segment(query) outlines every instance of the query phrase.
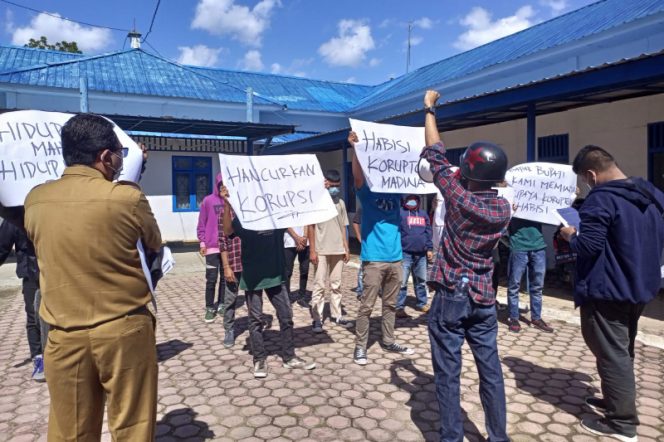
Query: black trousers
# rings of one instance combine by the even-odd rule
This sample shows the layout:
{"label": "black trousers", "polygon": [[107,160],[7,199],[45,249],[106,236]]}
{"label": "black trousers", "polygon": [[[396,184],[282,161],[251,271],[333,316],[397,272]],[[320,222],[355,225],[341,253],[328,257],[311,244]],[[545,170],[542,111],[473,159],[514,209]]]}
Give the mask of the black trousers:
{"label": "black trousers", "polygon": [[[223,267],[221,264],[221,255],[220,253],[205,255],[206,267],[206,283],[205,296],[206,308],[215,308],[219,305],[223,305],[224,295],[224,286]],[[217,302],[215,302],[215,289],[217,292]],[[217,290],[216,288],[218,278],[220,282]]]}
{"label": "black trousers", "polygon": [[636,391],[634,369],[634,348],[638,322],[646,304],[633,304],[625,302],[599,301],[588,301],[582,305],[580,310],[582,334],[587,345],[596,358],[597,369],[601,380],[601,391],[607,405],[606,418],[613,428],[626,435],[632,436],[636,435],[636,427],[639,423],[636,407]]}
{"label": "black trousers", "polygon": [[299,282],[299,289],[300,295],[305,295],[306,291],[310,261],[309,256],[309,246],[298,252],[296,248],[284,248],[286,272],[286,287],[290,295],[291,291],[291,278],[293,273],[295,257],[297,257],[299,264],[300,279]]}
{"label": "black trousers", "polygon": [[[280,339],[282,350],[282,358],[285,363],[295,357],[293,334],[293,321],[291,304],[289,300],[285,285],[282,285],[270,288],[264,290],[269,300],[275,309],[277,317],[279,322],[281,335]],[[263,333],[263,319],[262,321],[263,303],[262,290],[247,290],[245,293],[249,322],[249,334],[252,353],[254,362],[264,360],[268,357],[264,346]]]}
{"label": "black trousers", "polygon": [[26,314],[26,324],[27,336],[31,359],[38,355],[42,354],[42,346],[41,339],[40,322],[38,314],[35,310],[35,295],[38,289],[38,283],[27,278],[23,278],[22,291],[24,299],[24,306]]}

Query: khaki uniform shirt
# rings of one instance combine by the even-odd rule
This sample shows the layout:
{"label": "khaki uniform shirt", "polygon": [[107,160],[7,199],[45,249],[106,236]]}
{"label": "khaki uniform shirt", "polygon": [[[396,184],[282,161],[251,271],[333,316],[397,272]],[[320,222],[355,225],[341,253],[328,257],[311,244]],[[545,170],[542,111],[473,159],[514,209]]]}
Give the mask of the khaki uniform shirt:
{"label": "khaki uniform shirt", "polygon": [[146,197],[137,185],[108,182],[99,171],[90,167],[77,165],[66,168],[60,179],[35,187],[28,195],[25,202],[25,227],[31,240],[34,244],[40,270],[40,287],[43,295],[39,315],[46,323],[63,329],[92,326],[118,318],[149,303],[151,296],[137,250],[137,241],[142,239],[145,250],[158,250],[161,244],[160,232]]}

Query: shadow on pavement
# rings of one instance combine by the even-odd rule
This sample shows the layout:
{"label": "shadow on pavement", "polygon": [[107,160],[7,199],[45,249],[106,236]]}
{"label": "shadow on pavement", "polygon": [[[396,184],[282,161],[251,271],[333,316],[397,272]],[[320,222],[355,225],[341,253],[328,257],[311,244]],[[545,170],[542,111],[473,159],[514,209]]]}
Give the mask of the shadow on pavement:
{"label": "shadow on pavement", "polygon": [[[435,392],[429,391],[424,387],[434,385],[434,375],[422,371],[416,368],[410,359],[393,361],[390,370],[390,382],[411,395],[406,405],[411,411],[411,419],[418,428],[426,441],[439,441],[439,413],[438,404]],[[462,408],[464,435],[469,441],[486,441],[477,427],[468,417],[466,411]],[[399,371],[406,371],[416,376],[411,383],[401,377]]]}
{"label": "shadow on pavement", "polygon": [[509,356],[502,359],[503,364],[508,367],[514,375],[517,387],[542,401],[547,402],[559,409],[568,413],[579,419],[595,416],[584,406],[585,398],[594,394],[598,390],[591,385],[592,379],[588,374],[555,367],[551,368],[541,367],[530,362],[516,357]]}
{"label": "shadow on pavement", "polygon": [[208,424],[194,419],[199,414],[189,407],[185,408],[174,410],[165,415],[162,419],[157,422],[156,431],[156,441],[177,440],[184,440],[192,442],[200,442],[215,438],[215,433],[209,429]]}
{"label": "shadow on pavement", "polygon": [[162,362],[174,357],[183,351],[193,346],[193,343],[184,342],[178,339],[174,339],[169,341],[157,344],[157,348],[158,362]]}

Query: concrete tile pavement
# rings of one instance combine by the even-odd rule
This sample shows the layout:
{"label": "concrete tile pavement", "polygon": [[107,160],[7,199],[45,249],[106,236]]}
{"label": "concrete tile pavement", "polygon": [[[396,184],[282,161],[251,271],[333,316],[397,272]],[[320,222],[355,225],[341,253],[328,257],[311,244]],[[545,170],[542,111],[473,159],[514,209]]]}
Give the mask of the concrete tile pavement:
{"label": "concrete tile pavement", "polygon": [[[363,368],[352,363],[353,332],[326,322],[324,334],[313,335],[308,311],[294,305],[296,351],[300,357],[317,360],[318,366],[313,372],[293,371],[282,368],[278,354],[280,348],[276,316],[270,329],[265,332],[270,373],[265,380],[253,379],[251,358],[245,345],[247,334],[246,307],[238,308],[238,338],[235,348],[224,350],[222,320],[207,325],[203,321],[204,266],[195,254],[177,254],[178,268],[160,284],[158,332],[157,336],[160,370],[157,439],[161,441],[183,440],[312,441],[342,440],[401,441],[437,440],[438,407],[435,396],[425,318],[410,309],[413,319],[397,321],[397,340],[417,349],[412,358],[385,353],[376,342],[380,337],[379,304],[371,324],[369,364]],[[548,335],[526,326],[521,334],[510,334],[504,324],[500,324],[499,343],[506,385],[509,434],[517,441],[597,441],[578,427],[579,419],[593,414],[583,406],[583,397],[600,389],[594,359],[583,343],[578,325],[552,320],[557,332]],[[21,293],[15,288],[15,292],[0,299],[0,328],[4,331],[0,337],[0,440],[45,440],[49,400],[46,385],[31,382]],[[639,432],[641,442],[664,440],[664,381],[660,373],[664,362],[664,349],[637,343],[638,406],[642,422]],[[464,346],[461,386],[467,441],[485,440],[484,418],[479,398],[479,381],[471,353]],[[344,272],[344,306],[353,318],[358,304],[350,289],[356,285],[356,270],[348,266]],[[272,306],[265,302],[265,311],[274,317]],[[111,440],[107,432],[102,439]]]}

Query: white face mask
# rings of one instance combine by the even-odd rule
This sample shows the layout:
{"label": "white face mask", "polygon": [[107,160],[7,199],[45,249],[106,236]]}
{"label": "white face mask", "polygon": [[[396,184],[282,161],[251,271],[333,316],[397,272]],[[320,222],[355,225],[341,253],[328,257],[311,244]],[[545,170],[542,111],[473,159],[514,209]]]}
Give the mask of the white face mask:
{"label": "white face mask", "polygon": [[109,167],[114,173],[112,178],[111,181],[117,181],[119,178],[122,172],[123,168],[123,157],[114,152],[109,151],[111,155],[118,157],[120,160],[120,167],[117,169],[113,167],[110,163],[107,167]]}

